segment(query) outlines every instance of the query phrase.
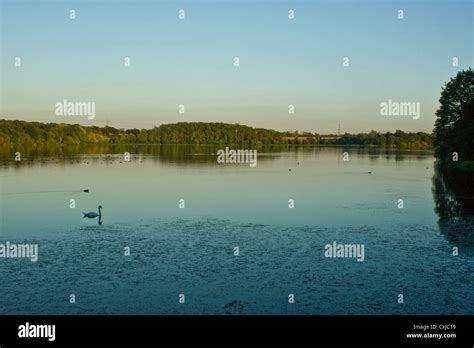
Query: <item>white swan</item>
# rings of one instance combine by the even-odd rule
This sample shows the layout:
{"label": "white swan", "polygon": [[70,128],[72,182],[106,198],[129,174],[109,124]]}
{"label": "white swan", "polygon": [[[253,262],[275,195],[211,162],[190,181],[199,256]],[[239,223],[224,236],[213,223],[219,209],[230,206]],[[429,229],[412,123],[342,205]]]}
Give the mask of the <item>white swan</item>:
{"label": "white swan", "polygon": [[102,207],[103,206],[99,205],[98,208],[99,213],[98,214],[95,212],[86,212],[88,213],[83,212],[84,216],[82,217],[92,218],[101,217],[102,215],[102,211],[101,213]]}

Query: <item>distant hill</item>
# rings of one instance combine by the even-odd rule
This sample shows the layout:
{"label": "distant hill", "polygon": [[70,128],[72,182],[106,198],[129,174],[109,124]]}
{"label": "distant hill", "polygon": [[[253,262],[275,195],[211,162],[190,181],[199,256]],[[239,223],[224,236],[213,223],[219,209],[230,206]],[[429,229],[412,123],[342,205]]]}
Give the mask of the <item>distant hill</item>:
{"label": "distant hill", "polygon": [[0,119],[0,148],[8,148],[17,146],[40,147],[95,144],[190,144],[255,146],[297,144],[387,147],[405,149],[430,149],[432,145],[432,135],[423,132],[407,133],[398,130],[394,133],[379,133],[373,130],[369,133],[333,135],[320,135],[316,133],[304,133],[284,132],[235,124],[198,122],[166,124],[150,129],[119,129],[111,127],[82,126],[77,124],[65,124],[30,122],[25,121]]}

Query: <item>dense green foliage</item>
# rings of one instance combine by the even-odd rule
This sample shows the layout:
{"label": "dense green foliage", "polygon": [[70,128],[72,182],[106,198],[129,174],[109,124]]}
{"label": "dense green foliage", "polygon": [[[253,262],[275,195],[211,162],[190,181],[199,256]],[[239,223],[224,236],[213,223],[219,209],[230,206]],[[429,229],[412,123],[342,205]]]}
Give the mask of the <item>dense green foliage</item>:
{"label": "dense green foliage", "polygon": [[451,78],[442,89],[441,96],[439,100],[440,106],[436,113],[437,119],[435,123],[434,138],[435,154],[442,164],[452,162],[453,153],[458,152],[458,161],[465,161],[474,160],[474,89],[474,72],[470,69],[458,72],[455,78]]}
{"label": "dense green foliage", "polygon": [[283,143],[281,135],[278,131],[221,123],[187,123],[167,124],[151,129],[131,129],[127,130],[110,127],[88,127],[77,125],[51,123],[47,124],[35,122],[0,120],[0,146],[24,145],[31,146],[40,146],[94,144],[228,144],[269,145]]}
{"label": "dense green foliage", "polygon": [[185,123],[167,124],[151,129],[131,129],[127,130],[110,127],[89,127],[67,124],[44,123],[20,121],[0,120],[0,148],[21,147],[45,147],[92,144],[193,144],[226,145],[238,144],[252,146],[283,144],[302,144],[389,147],[407,149],[426,149],[431,147],[431,136],[426,133],[407,133],[400,131],[393,133],[379,133],[374,131],[364,134],[324,135],[309,133],[300,133],[279,132],[272,130],[257,128],[234,124],[216,123]]}
{"label": "dense green foliage", "polygon": [[430,149],[432,146],[432,137],[430,134],[422,132],[408,133],[398,130],[394,133],[389,132],[383,133],[373,131],[366,133],[352,134],[346,133],[342,135],[320,135],[316,134],[312,135],[308,133],[301,135],[297,135],[289,136],[287,133],[286,137],[290,143],[299,144],[310,144],[329,145],[348,146],[379,147],[405,149]]}

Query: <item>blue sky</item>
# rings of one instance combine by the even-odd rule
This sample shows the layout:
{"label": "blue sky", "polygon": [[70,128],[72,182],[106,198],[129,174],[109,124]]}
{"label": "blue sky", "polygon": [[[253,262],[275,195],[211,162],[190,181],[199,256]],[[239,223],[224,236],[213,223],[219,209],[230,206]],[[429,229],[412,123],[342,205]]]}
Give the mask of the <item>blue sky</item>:
{"label": "blue sky", "polygon": [[[183,121],[214,121],[244,124],[281,130],[302,130],[323,133],[335,133],[340,122],[342,131],[359,132],[375,129],[381,131],[432,131],[441,86],[458,71],[473,65],[473,1],[141,1],[21,1],[1,0],[1,77],[1,118],[102,125],[109,124],[116,127],[137,128]],[[65,99],[72,101],[92,101],[96,103],[96,118],[92,120],[79,116],[55,116],[55,103]],[[380,103],[388,100],[420,102],[421,116],[418,121],[408,117],[380,116]],[[186,11],[186,20],[177,19],[180,8]],[[132,66],[124,68],[123,59],[130,56]],[[14,67],[15,57],[22,57],[22,67]],[[69,20],[69,9],[76,10],[76,20]],[[295,10],[295,20],[288,20],[288,9]],[[186,113],[178,114],[178,104],[185,104]],[[349,57],[349,67],[342,67],[342,57]],[[295,105],[295,114],[288,115],[288,104]],[[234,56],[240,57],[240,67],[233,67]],[[452,57],[458,57],[460,66],[452,67]],[[404,20],[397,19],[398,9],[404,10]]]}

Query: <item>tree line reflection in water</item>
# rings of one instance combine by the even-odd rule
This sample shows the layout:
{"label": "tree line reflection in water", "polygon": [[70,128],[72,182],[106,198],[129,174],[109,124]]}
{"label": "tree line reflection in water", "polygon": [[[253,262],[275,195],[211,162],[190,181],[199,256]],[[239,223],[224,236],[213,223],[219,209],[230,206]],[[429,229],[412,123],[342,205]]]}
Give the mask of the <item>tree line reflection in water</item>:
{"label": "tree line reflection in water", "polygon": [[474,256],[474,177],[473,173],[465,172],[452,168],[442,166],[436,163],[432,183],[432,189],[435,205],[435,211],[439,218],[438,223],[440,231],[447,240],[454,246],[459,247],[459,252],[470,256]]}
{"label": "tree line reflection in water", "polygon": [[[208,162],[216,162],[216,152],[223,147],[211,145],[132,145],[122,144],[118,145],[100,144],[93,144],[84,146],[33,147],[20,147],[16,149],[0,149],[0,164],[10,165],[15,163],[15,153],[19,152],[23,161],[33,164],[43,161],[53,160],[73,164],[82,157],[89,157],[93,155],[99,155],[97,161],[101,157],[120,158],[125,152],[129,152],[132,156],[145,157],[161,162],[168,161],[179,163]],[[271,159],[283,152],[297,155],[305,153],[317,153],[324,149],[331,149],[341,157],[345,151],[353,155],[368,156],[369,160],[376,161],[382,159],[401,161],[426,158],[427,150],[401,150],[390,148],[375,148],[343,146],[336,147],[294,145],[281,144],[277,145],[250,147],[249,150],[257,150],[262,159]],[[239,145],[227,145],[231,149],[246,150]]]}

